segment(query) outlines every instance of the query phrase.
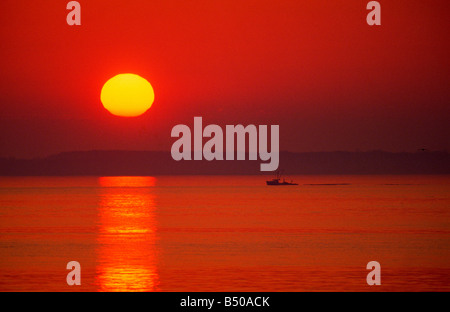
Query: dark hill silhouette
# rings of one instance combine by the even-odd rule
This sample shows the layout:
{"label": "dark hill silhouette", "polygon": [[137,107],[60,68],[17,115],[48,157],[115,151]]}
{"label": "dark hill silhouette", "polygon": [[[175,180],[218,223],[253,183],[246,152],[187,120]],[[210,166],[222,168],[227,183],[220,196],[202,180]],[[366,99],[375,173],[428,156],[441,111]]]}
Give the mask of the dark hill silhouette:
{"label": "dark hill silhouette", "polygon": [[[269,174],[259,170],[261,160],[253,161],[174,161],[169,152],[145,151],[86,151],[82,152],[66,152],[43,158],[28,159],[0,158],[0,175],[7,176],[50,175],[48,176],[69,175],[178,175],[195,174],[208,175]],[[370,152],[322,152],[302,153],[280,152],[280,168],[290,175],[295,174],[450,174],[450,154],[444,151],[440,152],[419,151],[415,153],[394,153],[379,151]]]}

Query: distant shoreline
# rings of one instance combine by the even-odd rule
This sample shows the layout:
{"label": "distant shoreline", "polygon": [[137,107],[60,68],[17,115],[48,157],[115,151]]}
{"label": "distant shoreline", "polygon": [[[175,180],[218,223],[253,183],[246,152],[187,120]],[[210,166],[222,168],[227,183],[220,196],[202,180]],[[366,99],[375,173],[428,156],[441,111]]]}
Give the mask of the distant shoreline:
{"label": "distant shoreline", "polygon": [[[66,152],[41,158],[28,159],[0,158],[0,176],[110,176],[181,175],[271,175],[271,172],[259,172],[259,162],[246,160],[242,161],[174,161],[169,152],[153,151],[82,151],[80,152]],[[375,175],[386,174],[398,175],[427,174],[439,175],[444,174],[450,174],[450,154],[445,151],[420,151],[413,153],[396,153],[380,151],[370,152],[316,152],[302,153],[280,152],[280,164],[279,168],[289,175],[356,175],[371,174]]]}

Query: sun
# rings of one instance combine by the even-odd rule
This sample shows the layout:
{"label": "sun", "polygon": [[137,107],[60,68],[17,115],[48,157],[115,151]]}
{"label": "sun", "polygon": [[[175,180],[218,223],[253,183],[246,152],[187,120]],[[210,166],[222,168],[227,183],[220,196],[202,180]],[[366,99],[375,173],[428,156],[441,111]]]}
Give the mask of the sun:
{"label": "sun", "polygon": [[113,115],[125,117],[135,117],[143,114],[151,107],[154,101],[154,91],[150,83],[145,79],[135,74],[127,73],[117,75],[108,80],[104,85],[101,91],[101,101],[105,109],[109,111]]}

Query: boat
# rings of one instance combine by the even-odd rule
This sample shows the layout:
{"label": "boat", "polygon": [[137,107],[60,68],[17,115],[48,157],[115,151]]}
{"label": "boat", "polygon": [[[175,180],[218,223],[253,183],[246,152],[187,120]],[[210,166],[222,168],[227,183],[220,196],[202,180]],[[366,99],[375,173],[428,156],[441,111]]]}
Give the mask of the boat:
{"label": "boat", "polygon": [[271,180],[267,181],[266,180],[266,184],[270,186],[279,186],[294,185],[298,185],[298,183],[294,183],[291,179],[291,182],[289,182],[284,179],[284,177],[282,181],[281,180],[281,175],[278,171],[276,176],[277,177]]}

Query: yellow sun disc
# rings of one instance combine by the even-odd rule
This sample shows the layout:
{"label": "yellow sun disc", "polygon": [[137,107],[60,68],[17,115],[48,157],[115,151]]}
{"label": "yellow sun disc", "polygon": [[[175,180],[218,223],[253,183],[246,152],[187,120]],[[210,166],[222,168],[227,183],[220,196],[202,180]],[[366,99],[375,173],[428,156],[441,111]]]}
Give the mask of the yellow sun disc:
{"label": "yellow sun disc", "polygon": [[125,117],[133,117],[141,115],[147,111],[152,106],[154,99],[154,92],[150,83],[145,79],[137,75],[128,73],[126,74],[119,74],[108,80],[104,85],[101,91],[101,101],[105,109],[106,109],[113,115]]}

